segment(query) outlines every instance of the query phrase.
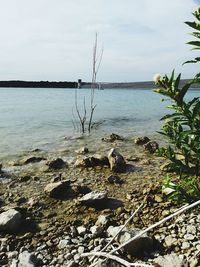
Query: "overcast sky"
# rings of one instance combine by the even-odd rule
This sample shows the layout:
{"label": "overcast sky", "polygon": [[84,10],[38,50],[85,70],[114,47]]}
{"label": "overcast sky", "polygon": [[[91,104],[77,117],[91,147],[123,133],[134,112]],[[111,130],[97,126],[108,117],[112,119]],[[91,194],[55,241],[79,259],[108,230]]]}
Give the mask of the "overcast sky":
{"label": "overcast sky", "polygon": [[184,43],[191,40],[189,34],[192,30],[182,22],[189,20],[193,20],[192,13],[200,3],[199,0],[74,0],[0,0],[0,80],[16,79],[31,80],[62,80],[73,81],[81,78],[85,81],[91,81],[92,59],[92,49],[96,32],[98,32],[99,47],[105,47],[101,66],[98,75],[98,80],[110,82],[114,81],[121,82],[152,80],[152,76],[156,73],[166,74],[175,68],[177,73],[182,72],[184,78],[191,78],[200,67],[196,65],[190,65],[180,66],[183,62],[196,56],[195,52],[190,50],[190,46]]}

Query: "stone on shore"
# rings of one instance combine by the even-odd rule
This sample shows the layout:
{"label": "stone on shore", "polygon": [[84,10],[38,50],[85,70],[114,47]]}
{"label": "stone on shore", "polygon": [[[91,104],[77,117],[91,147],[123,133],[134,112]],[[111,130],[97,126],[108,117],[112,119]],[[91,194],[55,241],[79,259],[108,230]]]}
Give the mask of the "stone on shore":
{"label": "stone on shore", "polygon": [[23,160],[23,164],[27,164],[41,162],[39,161],[46,160],[46,158],[33,156],[29,156],[31,157],[28,157]]}
{"label": "stone on shore", "polygon": [[114,148],[113,148],[109,151],[108,155],[108,159],[110,164],[110,169],[115,172],[125,172],[126,170],[126,164],[125,160],[121,154]]}
{"label": "stone on shore", "polygon": [[108,177],[108,182],[111,184],[118,184],[119,185],[123,183],[123,181],[119,176],[115,175],[112,175]]}
{"label": "stone on shore", "polygon": [[3,166],[1,162],[0,163],[0,172],[2,172],[2,166]]}
{"label": "stone on shore", "polygon": [[138,145],[143,145],[149,142],[151,140],[147,137],[145,136],[143,137],[139,137],[134,140],[134,143]]}
{"label": "stone on shore", "polygon": [[21,225],[22,221],[22,217],[20,212],[14,209],[10,209],[6,211],[1,213],[0,216],[0,231],[2,231],[8,233],[17,232],[19,229]]}
{"label": "stone on shore", "polygon": [[84,146],[85,147],[82,147],[74,152],[78,153],[76,154],[86,154],[90,151],[89,150],[88,148]]}
{"label": "stone on shore", "polygon": [[63,195],[63,194],[67,193],[67,191],[71,188],[70,185],[70,181],[68,180],[64,180],[62,181],[56,182],[47,184],[44,190],[50,197],[55,198],[56,198]]}
{"label": "stone on shore", "polygon": [[99,192],[93,191],[89,193],[84,195],[83,197],[79,199],[80,202],[91,203],[99,201],[103,201],[103,200],[107,199],[107,192]]}
{"label": "stone on shore", "polygon": [[148,151],[152,154],[156,152],[156,151],[159,147],[158,143],[155,141],[149,141],[148,143],[144,144],[144,149]]}
{"label": "stone on shore", "polygon": [[95,155],[91,157],[78,158],[75,163],[74,166],[75,167],[80,167],[85,168],[98,166],[102,166],[106,165],[109,166],[109,162],[107,157],[105,156],[99,155]]}
{"label": "stone on shore", "polygon": [[19,267],[34,267],[36,266],[36,262],[37,262],[36,258],[34,254],[30,253],[27,251],[23,251],[23,252],[19,254],[18,261],[19,259],[18,266]]}
{"label": "stone on shore", "polygon": [[188,263],[187,263],[177,255],[173,253],[174,254],[169,254],[164,256],[160,256],[155,259],[154,260],[155,263],[159,265],[157,266],[164,267],[187,267],[189,266]]}
{"label": "stone on shore", "polygon": [[123,141],[125,139],[117,134],[113,133],[108,137],[110,138],[102,138],[102,141],[109,142],[113,142],[117,140]]}
{"label": "stone on shore", "polygon": [[47,163],[47,164],[49,168],[49,169],[53,169],[55,170],[60,169],[66,167],[67,167],[67,163],[62,160],[61,158],[57,158],[57,159],[52,160],[48,162]]}

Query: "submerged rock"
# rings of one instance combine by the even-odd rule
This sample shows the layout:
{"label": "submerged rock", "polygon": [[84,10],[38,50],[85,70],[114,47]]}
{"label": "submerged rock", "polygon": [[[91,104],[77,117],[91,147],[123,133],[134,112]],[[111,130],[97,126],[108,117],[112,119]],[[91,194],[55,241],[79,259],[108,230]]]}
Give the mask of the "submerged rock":
{"label": "submerged rock", "polygon": [[113,148],[109,151],[108,155],[108,159],[110,164],[110,169],[115,172],[125,172],[126,170],[126,164],[125,160],[121,154],[114,148]]}
{"label": "submerged rock", "polygon": [[1,213],[0,216],[0,231],[7,232],[5,233],[10,233],[18,231],[21,225],[22,221],[22,217],[20,212],[14,209],[10,209],[6,211]]}
{"label": "submerged rock", "polygon": [[2,172],[2,166],[3,166],[1,162],[0,163],[0,172]]}
{"label": "submerged rock", "polygon": [[95,155],[91,157],[78,158],[75,163],[74,166],[77,167],[87,168],[89,167],[102,166],[106,165],[109,166],[109,162],[107,157],[105,156],[99,155]]}
{"label": "submerged rock", "polygon": [[23,164],[26,164],[35,163],[39,162],[43,160],[46,160],[46,158],[40,157],[32,156],[27,158],[26,157],[23,161]]}
{"label": "submerged rock", "polygon": [[65,194],[70,189],[71,189],[70,185],[70,181],[68,180],[64,180],[62,181],[56,182],[47,184],[44,190],[49,196],[54,198],[54,197],[56,198],[61,196]]}
{"label": "submerged rock", "polygon": [[57,158],[57,159],[52,160],[48,162],[47,163],[47,164],[50,169],[56,169],[54,170],[59,169],[60,169],[64,167],[67,167],[67,163],[62,160],[61,158]]}
{"label": "submerged rock", "polygon": [[155,141],[149,141],[148,143],[144,144],[144,146],[145,150],[146,150],[153,154],[153,153],[157,152],[156,151],[159,147],[158,143]]}
{"label": "submerged rock", "polygon": [[151,140],[147,137],[145,136],[143,137],[139,137],[134,140],[134,143],[138,145],[143,145],[149,142]]}
{"label": "submerged rock", "polygon": [[84,146],[85,147],[82,147],[74,152],[78,153],[76,154],[86,154],[90,151],[89,150],[88,148]]}
{"label": "submerged rock", "polygon": [[113,142],[117,140],[123,141],[124,139],[124,138],[114,133],[112,133],[109,138],[102,138],[102,141],[109,142]]}

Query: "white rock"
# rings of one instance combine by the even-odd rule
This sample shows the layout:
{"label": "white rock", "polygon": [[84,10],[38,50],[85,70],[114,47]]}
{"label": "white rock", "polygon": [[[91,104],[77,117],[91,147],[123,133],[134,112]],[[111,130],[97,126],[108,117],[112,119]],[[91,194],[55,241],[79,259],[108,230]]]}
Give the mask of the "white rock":
{"label": "white rock", "polygon": [[169,247],[173,245],[176,240],[177,239],[173,238],[170,234],[169,236],[166,236],[165,241],[167,247]]}
{"label": "white rock", "polygon": [[107,198],[107,192],[99,192],[93,191],[85,195],[82,198],[78,199],[82,202],[90,202],[99,200],[103,200]]}
{"label": "white rock", "polygon": [[98,225],[105,226],[106,226],[106,225],[108,222],[109,221],[108,216],[103,215],[99,215],[99,216],[95,224],[98,226]]}
{"label": "white rock", "polygon": [[21,223],[21,213],[14,209],[9,209],[9,210],[0,214],[0,231],[10,232],[14,232],[18,230]]}
{"label": "white rock", "polygon": [[111,170],[115,172],[124,172],[126,169],[126,163],[122,155],[114,148],[113,148],[109,151],[108,156],[108,158],[110,165]]}
{"label": "white rock", "polygon": [[195,236],[191,234],[185,234],[184,237],[184,239],[188,240],[192,240],[191,241],[195,239]]}
{"label": "white rock", "polygon": [[61,239],[58,245],[59,250],[60,249],[64,249],[66,247],[68,247],[66,246],[70,244],[70,240],[68,239],[63,239],[62,241]]}
{"label": "white rock", "polygon": [[192,234],[194,234],[195,235],[197,230],[195,226],[193,225],[187,225],[187,233]]}
{"label": "white rock", "polygon": [[83,226],[79,226],[78,228],[77,226],[77,231],[79,235],[84,235],[86,232],[86,228]]}
{"label": "white rock", "polygon": [[159,256],[158,258],[154,259],[154,262],[160,266],[161,267],[188,267],[188,265],[184,260],[180,258],[175,254],[169,254],[171,255]]}
{"label": "white rock", "polygon": [[184,250],[190,248],[190,243],[188,242],[183,242],[181,248],[182,249]]}
{"label": "white rock", "polygon": [[35,260],[35,256],[31,253],[27,252],[29,251],[25,251],[21,253],[20,254],[18,260],[19,260],[18,267],[34,267],[36,266],[34,262]]}

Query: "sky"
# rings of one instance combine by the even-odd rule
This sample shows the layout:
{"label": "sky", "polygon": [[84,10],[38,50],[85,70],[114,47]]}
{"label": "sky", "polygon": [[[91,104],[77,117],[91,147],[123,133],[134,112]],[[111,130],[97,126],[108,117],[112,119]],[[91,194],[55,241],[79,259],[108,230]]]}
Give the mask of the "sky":
{"label": "sky", "polygon": [[103,46],[103,58],[97,76],[97,82],[123,82],[150,81],[155,73],[168,74],[175,68],[175,74],[182,72],[182,78],[192,78],[200,67],[194,64],[187,64],[182,67],[183,62],[191,59],[198,55],[197,52],[191,51],[191,47],[185,43],[193,39],[189,34],[192,30],[183,21],[194,21],[192,13],[200,4],[200,0],[100,0],[0,0],[0,80],[75,81],[80,78],[84,81],[91,81],[92,75],[92,57],[95,34],[97,31],[99,54]]}

